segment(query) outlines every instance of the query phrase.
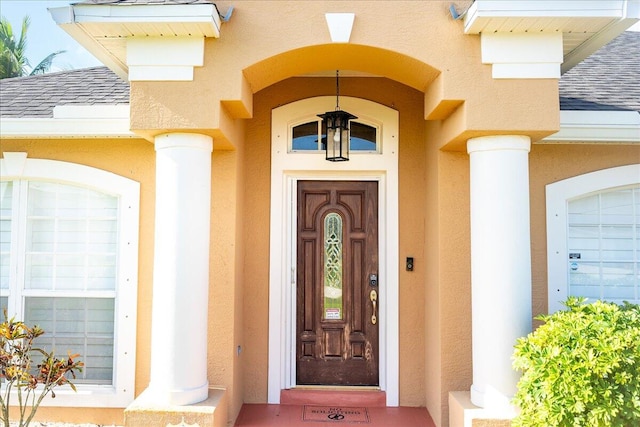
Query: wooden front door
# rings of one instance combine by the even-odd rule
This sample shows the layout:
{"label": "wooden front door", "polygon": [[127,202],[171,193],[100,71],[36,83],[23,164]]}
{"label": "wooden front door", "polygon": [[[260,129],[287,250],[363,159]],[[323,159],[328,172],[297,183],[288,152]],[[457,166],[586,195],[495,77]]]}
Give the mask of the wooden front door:
{"label": "wooden front door", "polygon": [[379,303],[378,274],[378,183],[367,181],[298,181],[297,194],[297,385],[379,385],[378,312]]}

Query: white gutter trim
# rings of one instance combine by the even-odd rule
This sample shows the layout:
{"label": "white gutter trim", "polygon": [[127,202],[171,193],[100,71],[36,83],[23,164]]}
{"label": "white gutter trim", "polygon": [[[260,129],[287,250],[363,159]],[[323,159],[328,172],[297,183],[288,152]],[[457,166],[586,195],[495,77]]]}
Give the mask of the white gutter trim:
{"label": "white gutter trim", "polygon": [[560,131],[537,142],[538,144],[553,143],[607,143],[640,144],[640,113],[635,111],[593,111],[561,110],[560,115]]}
{"label": "white gutter trim", "polygon": [[544,1],[535,0],[515,1],[493,0],[475,0],[466,13],[464,21],[464,34],[477,34],[479,30],[476,26],[479,20],[485,19],[508,18],[516,17],[524,19],[529,18],[572,18],[588,20],[590,18],[609,18],[613,19],[638,18],[638,12],[639,0],[566,0]]}
{"label": "white gutter trim", "polygon": [[220,38],[221,21],[217,7],[213,4],[193,4],[186,8],[182,5],[154,5],[150,4],[138,5],[121,5],[117,6],[104,4],[100,5],[79,3],[71,6],[48,9],[58,25],[66,24],[101,23],[193,23],[206,25],[207,29],[211,31],[210,37]]}
{"label": "white gutter trim", "polygon": [[[105,65],[115,72],[122,79],[127,80],[129,72],[128,65],[124,62],[125,58],[119,58],[117,53],[110,51],[88,32],[86,25],[115,24],[152,24],[166,28],[167,36],[171,36],[171,24],[181,24],[189,27],[198,36],[201,32],[204,37],[219,38],[222,21],[216,4],[193,4],[188,7],[181,5],[152,4],[132,5],[85,4],[81,3],[62,7],[50,8],[48,10],[56,24],[60,27]],[[147,34],[132,34],[126,29],[120,34],[112,34],[113,38],[126,38],[134,36],[143,36]]]}
{"label": "white gutter trim", "polygon": [[0,118],[0,137],[8,139],[42,138],[53,139],[67,138],[71,139],[124,138],[141,138],[130,130],[129,105],[117,105],[83,106],[73,105],[75,106],[58,106],[54,108],[54,118]]}
{"label": "white gutter trim", "polygon": [[617,36],[640,20],[640,0],[625,0],[622,15],[617,20],[612,22],[603,28],[580,45],[567,54],[561,67],[561,71],[563,74],[605,45]]}

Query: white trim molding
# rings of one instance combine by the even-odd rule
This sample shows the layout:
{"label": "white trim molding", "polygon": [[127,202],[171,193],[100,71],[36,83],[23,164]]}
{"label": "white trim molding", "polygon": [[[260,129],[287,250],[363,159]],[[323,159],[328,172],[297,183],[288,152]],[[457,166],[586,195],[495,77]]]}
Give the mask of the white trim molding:
{"label": "white trim molding", "polygon": [[378,181],[379,203],[380,347],[380,389],[386,392],[388,406],[399,406],[399,275],[398,256],[399,252],[398,229],[398,111],[364,99],[341,97],[341,107],[367,122],[380,123],[381,147],[379,152],[352,152],[349,162],[326,162],[324,152],[289,152],[292,126],[317,119],[317,114],[335,108],[335,97],[325,96],[301,100],[274,109],[272,113],[270,262],[269,307],[269,346],[268,403],[279,404],[281,390],[296,387],[295,338],[296,293],[295,289],[296,247],[296,188],[298,180],[349,180]]}
{"label": "white trim molding", "polygon": [[636,111],[587,111],[561,110],[560,115],[560,131],[543,139],[537,143],[613,143],[636,144],[640,143],[640,113]]}
{"label": "white trim molding", "polygon": [[14,138],[18,139],[31,138],[48,138],[52,139],[67,138],[71,139],[76,138],[140,138],[130,130],[129,104],[124,105],[105,105],[93,106],[89,105],[57,106],[53,108],[53,118],[0,118],[0,137],[5,138]]}
{"label": "white trim molding", "polygon": [[[127,38],[126,45],[127,53],[126,60],[129,71],[129,81],[193,81],[194,75],[194,68],[204,66],[204,37],[183,36],[181,37],[135,37]],[[158,52],[163,52],[159,56]]]}
{"label": "white trim molding", "polygon": [[482,64],[492,64],[492,75],[494,79],[524,78],[529,79],[536,78],[560,78],[560,66],[563,60],[562,39],[562,33],[481,33]]}
{"label": "white trim molding", "polygon": [[546,202],[547,210],[546,215],[547,231],[548,303],[549,313],[564,309],[562,302],[566,300],[569,294],[569,269],[567,241],[567,208],[569,200],[591,193],[611,188],[632,185],[640,183],[640,163],[601,170],[573,177],[546,185]]}

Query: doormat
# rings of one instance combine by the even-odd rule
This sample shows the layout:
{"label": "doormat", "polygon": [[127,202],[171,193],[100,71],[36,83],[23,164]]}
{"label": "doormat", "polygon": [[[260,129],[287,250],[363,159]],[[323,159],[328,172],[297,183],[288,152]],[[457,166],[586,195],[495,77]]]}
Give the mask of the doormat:
{"label": "doormat", "polygon": [[348,407],[326,406],[313,406],[305,405],[303,408],[303,421],[316,422],[339,423],[356,423],[369,424],[370,422],[367,408],[363,407]]}

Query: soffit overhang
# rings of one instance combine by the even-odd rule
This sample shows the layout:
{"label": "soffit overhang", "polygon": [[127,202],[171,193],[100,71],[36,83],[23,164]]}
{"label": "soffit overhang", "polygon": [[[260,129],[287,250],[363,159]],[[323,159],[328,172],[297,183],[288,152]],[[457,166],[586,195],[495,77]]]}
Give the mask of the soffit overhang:
{"label": "soffit overhang", "polygon": [[464,34],[500,33],[562,33],[563,43],[563,63],[560,70],[564,73],[599,49],[632,25],[640,20],[640,0],[527,0],[515,1],[493,0],[475,0],[464,14]]}
{"label": "soffit overhang", "polygon": [[58,8],[50,8],[49,11],[56,23],[98,59],[126,81],[128,75],[127,56],[127,39],[138,37],[170,37],[219,38],[222,19],[215,4],[191,4],[187,6],[180,4],[84,4],[80,3]]}

